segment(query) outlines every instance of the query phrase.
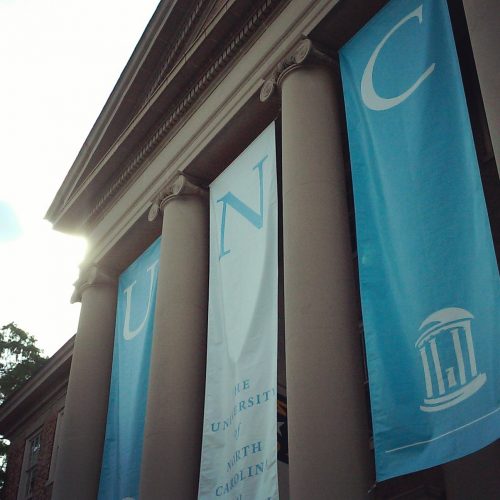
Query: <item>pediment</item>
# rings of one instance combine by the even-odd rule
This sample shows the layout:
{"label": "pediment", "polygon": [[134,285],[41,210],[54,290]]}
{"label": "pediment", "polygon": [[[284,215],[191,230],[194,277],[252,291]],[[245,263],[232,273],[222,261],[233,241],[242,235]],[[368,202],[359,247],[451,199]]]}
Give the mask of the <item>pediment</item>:
{"label": "pediment", "polygon": [[[158,144],[158,137],[163,138],[162,131],[170,128],[212,82],[211,65],[216,65],[218,73],[241,48],[249,36],[282,0],[262,0],[258,2],[250,0],[162,0],[152,18],[47,213],[46,217],[58,230],[81,233],[90,217],[102,208],[114,194],[110,190],[121,190],[144,160]],[[248,21],[253,29],[245,29],[245,36],[240,36],[236,45],[233,39]],[[169,123],[161,124],[166,115],[170,116]],[[223,57],[224,64],[217,63]]]}
{"label": "pediment", "polygon": [[49,220],[53,220],[53,213],[66,203],[91,174],[95,167],[124,131],[134,115],[138,113],[174,66],[182,59],[190,42],[203,30],[218,4],[224,3],[217,0],[179,0],[161,2],[146,29],[99,116],[47,214]]}

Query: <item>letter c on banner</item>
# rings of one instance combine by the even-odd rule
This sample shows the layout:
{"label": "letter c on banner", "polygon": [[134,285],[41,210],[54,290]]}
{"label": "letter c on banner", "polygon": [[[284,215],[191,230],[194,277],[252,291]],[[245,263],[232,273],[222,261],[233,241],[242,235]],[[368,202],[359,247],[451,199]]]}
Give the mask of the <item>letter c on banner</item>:
{"label": "letter c on banner", "polygon": [[376,111],[386,110],[398,105],[408,98],[435,69],[435,63],[428,67],[426,71],[416,80],[414,84],[403,93],[398,96],[391,98],[384,98],[379,96],[375,90],[373,84],[373,71],[378,56],[381,50],[390,37],[405,23],[414,17],[418,18],[420,25],[423,19],[422,15],[423,7],[421,4],[419,7],[405,17],[390,30],[375,49],[370,58],[364,71],[361,82],[361,93],[364,104],[369,108]]}
{"label": "letter c on banner", "polygon": [[136,329],[132,330],[130,328],[131,302],[132,290],[137,281],[135,281],[128,287],[124,291],[126,298],[126,310],[124,323],[123,336],[125,340],[130,340],[137,336],[143,329],[149,316],[151,308],[151,299],[153,292],[155,270],[159,262],[157,259],[147,270],[150,274],[150,282],[148,302],[146,313],[140,325]]}

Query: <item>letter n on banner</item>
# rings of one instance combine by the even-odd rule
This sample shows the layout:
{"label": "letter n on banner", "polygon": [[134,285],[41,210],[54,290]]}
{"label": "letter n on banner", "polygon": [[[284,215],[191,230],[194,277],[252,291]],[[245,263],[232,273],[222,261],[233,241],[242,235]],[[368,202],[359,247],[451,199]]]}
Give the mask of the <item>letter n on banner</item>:
{"label": "letter n on banner", "polygon": [[118,297],[111,382],[103,457],[98,498],[100,500],[138,498],[145,418],[153,331],[160,249],[160,239],[158,239],[130,266],[120,275],[118,287]]}
{"label": "letter n on banner", "polygon": [[341,69],[346,109],[354,193],[361,295],[372,408],[377,476],[380,480],[426,468],[467,455],[500,438],[500,282],[451,25],[446,0],[392,0],[340,50]]}
{"label": "letter n on banner", "polygon": [[277,389],[277,296],[278,274],[277,251],[277,206],[275,128],[272,124],[210,185],[210,260],[207,370],[203,438],[199,490],[199,499],[278,499],[276,421]]}

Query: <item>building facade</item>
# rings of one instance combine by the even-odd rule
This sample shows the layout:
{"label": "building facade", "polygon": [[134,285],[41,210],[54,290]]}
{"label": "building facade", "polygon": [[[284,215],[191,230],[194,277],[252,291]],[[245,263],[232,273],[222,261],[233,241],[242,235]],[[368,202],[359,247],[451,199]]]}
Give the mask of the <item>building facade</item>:
{"label": "building facade", "polygon": [[[473,455],[437,468],[375,485],[364,362],[347,139],[337,55],[340,48],[387,3],[350,0],[186,0],[161,2],[46,215],[56,230],[85,235],[90,245],[73,298],[82,303],[64,412],[64,423],[52,497],[56,499],[96,499],[100,476],[112,361],[118,275],[162,235],[159,279],[142,464],[141,499],[196,498],[199,474],[205,380],[208,280],[208,205],[204,190],[273,120],[277,126],[280,252],[278,388],[287,396],[289,465],[280,465],[280,497],[325,499],[394,498],[403,493],[409,498],[493,498],[500,489],[497,472],[500,460],[498,442]],[[497,161],[500,154],[499,64],[497,55],[499,10],[494,1],[450,0],[449,5],[493,234],[498,256],[500,237]]]}
{"label": "building facade", "polygon": [[0,408],[0,432],[4,438],[10,441],[7,458],[6,480],[0,495],[4,500],[51,499],[64,413],[64,407],[74,342],[74,337],[67,341],[36,374],[5,401]]}

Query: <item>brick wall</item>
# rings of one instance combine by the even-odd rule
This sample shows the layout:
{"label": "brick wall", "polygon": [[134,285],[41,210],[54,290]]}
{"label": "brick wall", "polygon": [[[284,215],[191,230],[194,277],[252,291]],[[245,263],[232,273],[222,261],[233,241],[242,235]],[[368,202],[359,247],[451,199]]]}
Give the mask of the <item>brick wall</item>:
{"label": "brick wall", "polygon": [[7,462],[7,473],[6,482],[2,491],[1,499],[6,500],[15,500],[17,497],[17,493],[22,465],[25,444],[23,439],[23,442],[12,442],[8,449]]}
{"label": "brick wall", "polygon": [[[50,500],[52,489],[52,483],[48,483],[52,453],[58,413],[54,408],[49,413],[44,416],[41,432],[41,442],[37,465],[37,476],[35,482],[33,500]],[[7,480],[1,496],[2,500],[17,500],[18,490],[21,479],[22,467],[26,441],[29,436],[23,436],[12,442],[9,448],[7,466]]]}

